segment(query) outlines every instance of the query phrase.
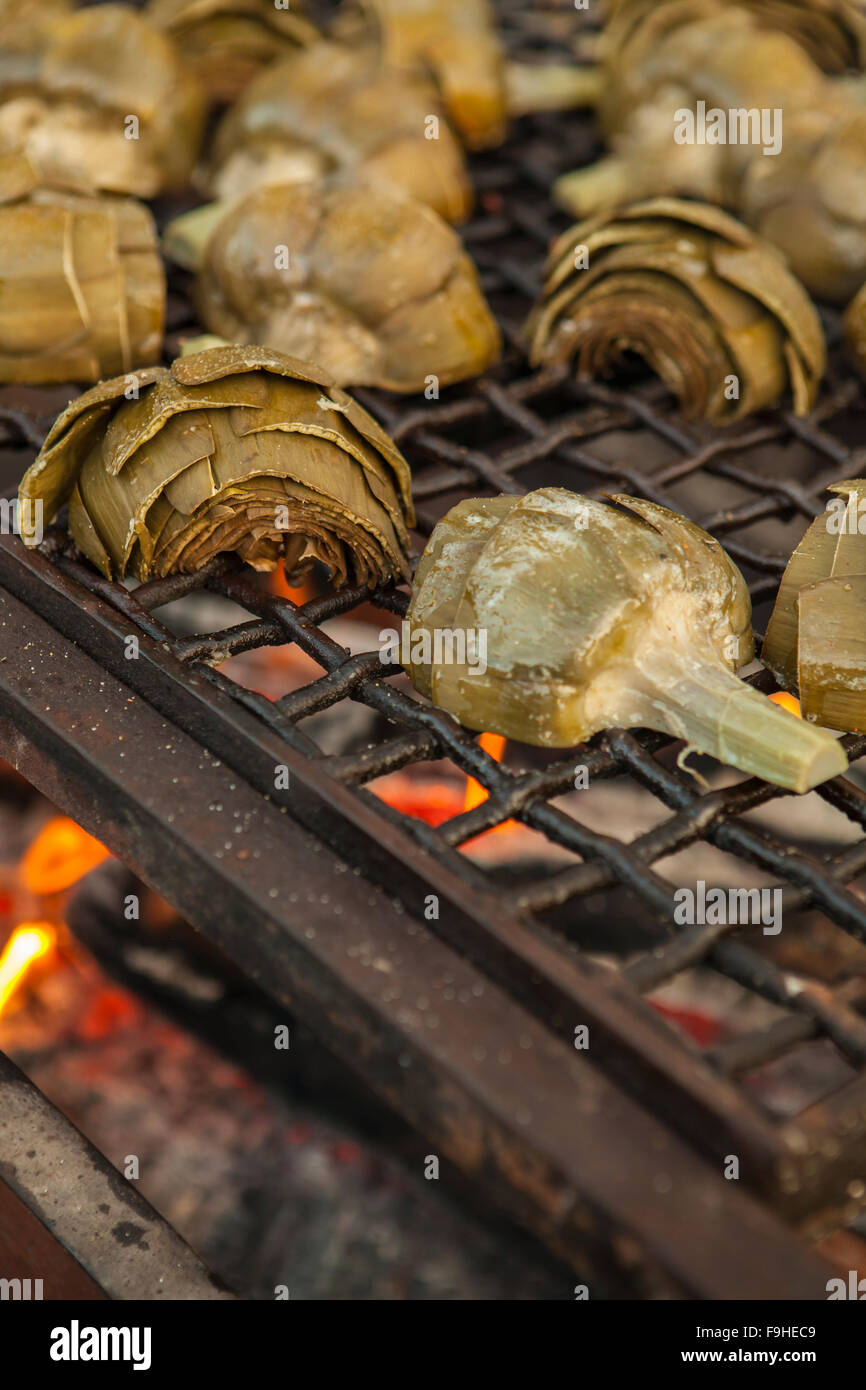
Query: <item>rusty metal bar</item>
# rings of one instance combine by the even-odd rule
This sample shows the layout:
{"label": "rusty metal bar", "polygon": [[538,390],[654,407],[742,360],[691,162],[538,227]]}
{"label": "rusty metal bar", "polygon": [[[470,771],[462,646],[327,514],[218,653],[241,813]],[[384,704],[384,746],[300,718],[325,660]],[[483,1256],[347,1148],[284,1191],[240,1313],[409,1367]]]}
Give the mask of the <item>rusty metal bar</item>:
{"label": "rusty metal bar", "polygon": [[[57,1110],[10,1060],[0,1053],[0,1278],[42,1280],[40,1295],[43,1299],[226,1300],[235,1297],[211,1274],[181,1238],[89,1141]],[[33,1298],[33,1284],[25,1293]],[[20,1297],[19,1287],[10,1296]]]}
{"label": "rusty metal bar", "polygon": [[19,771],[122,858],[256,981],[295,1012],[428,1139],[432,1151],[485,1187],[502,1208],[576,1267],[635,1291],[710,1298],[821,1298],[827,1269],[776,1219],[605,1077],[595,1064],[550,1031],[377,888],[355,882],[352,893],[341,893],[345,862],[15,598],[0,592],[0,751]]}
{"label": "rusty metal bar", "polygon": [[[507,988],[562,1038],[571,1039],[578,1023],[593,1027],[598,1059],[716,1159],[732,1150],[746,1154],[752,1182],[764,1191],[774,1191],[776,1162],[786,1154],[775,1129],[730,1082],[702,1064],[698,1051],[684,1047],[621,977],[573,954],[565,954],[547,930],[508,908],[501,899],[426,850],[351,790],[328,776],[324,760],[312,761],[251,719],[234,701],[223,698],[203,671],[189,671],[166,650],[166,642],[141,633],[138,660],[128,661],[123,654],[130,621],[35,552],[27,552],[14,536],[0,538],[0,581],[112,671],[306,826],[325,838],[369,876],[400,894],[409,910],[423,918],[426,895],[435,893],[440,903],[440,917],[430,927],[459,950],[471,950],[486,972]],[[274,768],[286,765],[291,783],[287,791],[275,789]]]}

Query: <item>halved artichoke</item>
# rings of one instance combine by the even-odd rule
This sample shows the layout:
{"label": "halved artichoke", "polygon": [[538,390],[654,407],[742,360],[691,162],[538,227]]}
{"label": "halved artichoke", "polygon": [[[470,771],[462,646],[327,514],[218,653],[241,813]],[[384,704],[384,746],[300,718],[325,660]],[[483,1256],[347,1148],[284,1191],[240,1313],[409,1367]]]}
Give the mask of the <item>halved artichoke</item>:
{"label": "halved artichoke", "polygon": [[470,213],[472,196],[463,154],[440,108],[435,91],[425,79],[385,71],[371,52],[323,41],[298,50],[291,58],[265,69],[251,84],[217,129],[211,163],[203,181],[208,191],[217,198],[233,199],[265,184],[309,183],[335,172],[398,189],[434,208],[447,222],[460,222]]}
{"label": "halved artichoke", "polygon": [[[368,413],[315,368],[271,350],[254,347],[216,347],[178,358],[170,368],[154,367],[100,384],[74,401],[56,422],[18,490],[22,516],[50,520],[68,500],[70,530],[78,548],[109,578],[132,573],[142,580],[175,572],[196,572],[219,552],[234,551],[257,570],[273,570],[282,556],[288,574],[322,560],[338,586],[350,580],[371,586],[407,574],[407,527],[413,524],[409,469],[397,448]],[[39,537],[35,526],[25,540],[34,545]]]}
{"label": "halved artichoke", "polygon": [[195,296],[202,322],[213,332],[236,342],[266,343],[292,355],[320,365],[341,385],[375,385],[402,392],[422,391],[431,375],[443,386],[481,373],[500,353],[500,334],[481,292],[475,269],[456,234],[430,207],[389,190],[364,186],[326,188],[321,185],[276,185],[254,191],[225,212],[212,232],[208,209],[198,209],[168,226],[165,244],[189,263],[195,260],[195,232],[204,224],[204,246]]}
{"label": "halved artichoke", "polygon": [[843,481],[827,489],[839,497],[810,526],[786,567],[768,627],[761,658],[784,687],[799,693],[804,718],[844,731],[866,730],[866,478]]}
{"label": "halved artichoke", "polygon": [[663,731],[722,761],[800,793],[846,769],[845,753],[831,735],[794,718],[732,674],[753,652],[749,594],[740,572],[714,539],[675,512],[632,497],[613,497],[611,506],[558,488],[542,488],[519,499],[513,496],[462,501],[436,526],[419,565],[409,612],[410,674],[418,689],[468,727],[547,747],[570,747],[604,728],[641,726]]}
{"label": "halved artichoke", "polygon": [[107,196],[87,197],[40,187],[34,170],[25,156],[0,156],[0,381],[36,384],[91,380],[157,361],[161,350],[165,309],[165,280],[154,222],[148,209],[133,199]]}
{"label": "halved artichoke", "polygon": [[360,0],[344,9],[334,31],[349,43],[374,41],[386,67],[414,74],[431,72],[452,122],[466,145],[474,150],[497,145],[504,139],[507,119],[504,55],[489,0],[399,0]]}
{"label": "halved artichoke", "polygon": [[154,24],[174,39],[184,59],[195,73],[212,102],[234,101],[261,69],[290,54],[296,46],[311,43],[318,37],[318,30],[304,15],[301,0],[278,6],[271,0],[150,0],[146,12]]}
{"label": "halved artichoke", "polygon": [[615,366],[629,350],[643,357],[676,395],[683,415],[727,423],[776,402],[790,387],[798,414],[810,410],[827,362],[819,315],[777,251],[716,207],[660,197],[622,209],[609,219],[601,216],[577,225],[557,240],[549,260],[543,294],[527,325],[532,363],[576,361],[578,374],[592,376]]}
{"label": "halved artichoke", "polygon": [[185,69],[172,43],[134,10],[116,3],[81,10],[52,25],[35,69],[19,72],[0,64],[0,154],[23,150],[44,180],[87,191],[99,190],[134,194],[146,198],[185,184],[197,154],[204,126],[204,100],[197,82]]}

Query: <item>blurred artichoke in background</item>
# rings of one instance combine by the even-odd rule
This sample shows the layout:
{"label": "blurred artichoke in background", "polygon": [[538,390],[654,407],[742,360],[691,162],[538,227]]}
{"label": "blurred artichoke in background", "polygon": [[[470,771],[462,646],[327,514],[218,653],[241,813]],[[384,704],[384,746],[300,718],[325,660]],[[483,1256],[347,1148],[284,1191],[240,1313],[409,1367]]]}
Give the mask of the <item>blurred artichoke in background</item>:
{"label": "blurred artichoke in background", "polygon": [[[367,384],[404,392],[423,390],[432,375],[440,387],[479,374],[500,354],[500,334],[480,289],[477,274],[456,233],[426,205],[387,190],[364,186],[327,188],[317,185],[276,185],[256,190],[226,211],[205,243],[194,297],[203,323],[214,333],[237,342],[264,343],[324,368],[340,385]],[[196,261],[193,239],[202,219],[208,233],[208,209],[185,214],[166,230],[168,252],[179,242],[181,260]]]}
{"label": "blurred artichoke in background", "polygon": [[295,47],[312,42],[318,35],[317,29],[303,14],[302,0],[292,0],[291,7],[278,8],[274,0],[150,0],[146,13],[154,24],[174,39],[183,57],[198,78],[209,99],[214,102],[229,102],[234,100],[262,68],[290,54]]}
{"label": "blurred artichoke in background", "polygon": [[823,71],[834,75],[866,67],[866,11],[861,0],[737,0],[750,8],[762,24],[782,30],[795,37]]}
{"label": "blurred artichoke in background", "polygon": [[853,479],[833,485],[827,490],[838,495],[823,514],[813,522],[787,565],[768,626],[761,658],[784,687],[799,694],[803,718],[843,731],[866,730],[866,479]]}
{"label": "blurred artichoke in background", "polygon": [[23,150],[44,180],[85,191],[100,190],[150,197],[185,184],[197,155],[204,124],[204,100],[197,81],[186,73],[173,44],[133,10],[115,3],[83,9],[54,24],[34,71],[16,72],[0,62],[0,153]]}
{"label": "blurred artichoke in background", "polygon": [[74,7],[73,0],[0,0],[0,84],[9,80],[14,72],[19,78],[29,69],[35,72],[38,55],[46,45],[52,28],[58,20],[70,14]]}
{"label": "blurred artichoke in background", "polygon": [[[599,115],[613,152],[596,164],[563,176],[554,187],[557,200],[578,217],[614,208],[625,200],[664,194],[686,195],[731,206],[747,223],[783,249],[810,292],[844,302],[866,278],[866,80],[826,77],[804,46],[783,29],[762,23],[771,6],[738,4],[719,7],[710,0],[672,0],[652,5],[622,0],[605,35]],[[689,138],[687,128],[677,129],[683,112],[697,113],[701,102],[704,116],[713,111],[738,122],[735,132]],[[780,3],[781,11],[802,8]]]}
{"label": "blurred artichoke in background", "polygon": [[[733,0],[734,4],[744,8],[761,27],[786,34],[795,39],[819,68],[832,75],[866,67],[866,9],[861,0]],[[695,18],[717,14],[723,7],[715,0],[607,0],[605,10],[607,18],[606,45],[608,52],[616,49],[646,25],[650,44],[654,35]]]}
{"label": "blurred artichoke in background", "polygon": [[134,199],[106,196],[83,196],[42,188],[29,161],[21,155],[0,156],[0,381],[39,384],[68,381],[90,381],[157,361],[161,350],[165,308],[165,280],[155,227],[150,212]]}
{"label": "blurred artichoke in background", "polygon": [[473,150],[498,145],[504,139],[507,121],[504,55],[489,0],[388,0],[359,0],[343,9],[334,32],[350,45],[370,41],[376,44],[384,66],[412,74],[432,74],[449,117],[465,144]]}
{"label": "blurred artichoke in background", "polygon": [[849,352],[862,375],[866,376],[866,284],[864,284],[855,296],[847,308],[844,319],[844,333]]}
{"label": "blurred artichoke in background", "polygon": [[655,504],[626,496],[612,497],[613,507],[558,488],[543,488],[525,495],[462,501],[436,526],[418,567],[409,611],[411,675],[418,689],[469,727],[548,747],[569,747],[608,727],[645,727],[660,730],[721,761],[800,793],[847,769],[845,753],[830,734],[803,723],[736,678],[733,672],[753,655],[750,599],[744,579],[717,542],[691,522]]}
{"label": "blurred artichoke in background", "polygon": [[214,197],[232,199],[264,184],[308,183],[331,173],[349,174],[402,191],[430,205],[449,222],[461,222],[471,211],[472,193],[461,149],[440,110],[434,88],[423,79],[383,71],[371,53],[324,41],[299,50],[294,56],[261,72],[219,124],[205,186]]}
{"label": "blurred artichoke in background", "polygon": [[[72,402],[55,423],[18,491],[23,515],[50,520],[68,500],[70,530],[77,546],[107,577],[147,577],[199,570],[220,552],[233,551],[258,570],[273,570],[282,556],[288,574],[322,560],[338,586],[351,581],[372,586],[394,577],[407,577],[407,526],[413,524],[409,469],[395,445],[368,414],[318,370],[274,351],[252,347],[217,347],[177,359],[170,368],[154,367],[100,384]],[[36,544],[36,528],[26,542]]]}
{"label": "blurred artichoke in background", "polygon": [[618,364],[627,351],[643,357],[677,397],[683,416],[727,423],[772,404],[791,389],[797,414],[810,410],[826,365],[825,345],[818,314],[776,250],[718,208],[661,197],[620,210],[609,219],[602,216],[577,225],[558,239],[551,253],[542,297],[528,323],[532,364],[575,361],[578,375],[594,376]]}
{"label": "blurred artichoke in background", "polygon": [[839,304],[846,303],[866,279],[866,106],[828,102],[823,109],[786,114],[785,140],[778,158],[752,160],[743,180],[738,200],[743,219],[783,251],[795,273],[815,296]]}

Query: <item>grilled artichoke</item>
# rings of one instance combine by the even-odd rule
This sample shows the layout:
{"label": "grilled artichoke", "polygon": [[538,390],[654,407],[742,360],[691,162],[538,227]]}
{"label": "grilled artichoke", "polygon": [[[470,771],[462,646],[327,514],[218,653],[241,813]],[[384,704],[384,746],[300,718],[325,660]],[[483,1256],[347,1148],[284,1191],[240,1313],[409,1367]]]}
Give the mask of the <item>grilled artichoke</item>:
{"label": "grilled artichoke", "polygon": [[473,149],[495,146],[503,141],[507,122],[504,56],[488,0],[360,0],[342,13],[335,32],[351,44],[373,41],[385,66],[413,74],[431,72],[450,118],[465,144]]}
{"label": "grilled artichoke", "polygon": [[752,161],[743,180],[738,202],[745,221],[783,250],[794,272],[814,295],[838,304],[845,304],[866,280],[866,106],[847,103],[830,102],[821,110],[792,111],[786,118],[785,140],[778,158]]}
{"label": "grilled artichoke", "polygon": [[[663,731],[720,760],[800,793],[845,770],[846,756],[831,734],[800,722],[732,674],[753,652],[749,595],[742,576],[716,541],[684,518],[656,505],[630,497],[614,497],[614,507],[556,488],[543,488],[518,499],[512,496],[460,502],[436,527],[420,562],[409,612],[410,674],[417,687],[466,725],[547,747],[568,747],[609,726],[648,727]],[[462,655],[460,642],[444,640],[444,633],[464,634],[463,652],[487,646],[484,662],[445,659]]]}
{"label": "grilled artichoke", "polygon": [[214,102],[230,102],[236,99],[256,74],[264,67],[290,54],[296,46],[312,42],[319,35],[314,25],[302,15],[300,0],[292,0],[292,6],[277,7],[273,0],[151,0],[146,11],[152,22],[174,39],[184,59],[195,73],[207,95]]}
{"label": "grilled artichoke", "polygon": [[83,196],[40,188],[34,170],[24,156],[0,156],[0,381],[36,384],[70,381],[88,381],[157,361],[161,349],[165,306],[165,281],[153,219],[147,209],[133,199]]}
{"label": "grilled artichoke", "polygon": [[620,210],[609,220],[601,216],[575,226],[554,244],[542,296],[527,325],[533,364],[576,360],[578,373],[592,376],[616,364],[628,350],[641,355],[677,397],[684,416],[730,422],[775,402],[790,386],[799,415],[810,410],[827,361],[819,316],[775,249],[715,207],[661,198]]}
{"label": "grilled artichoke", "polygon": [[836,484],[827,489],[838,495],[824,514],[812,523],[785,570],[763,645],[762,659],[783,686],[799,693],[804,718],[842,731],[866,729],[866,495],[866,479],[853,479]]}
{"label": "grilled artichoke", "polygon": [[469,215],[472,197],[461,149],[440,112],[435,92],[425,80],[382,71],[368,52],[323,41],[300,50],[292,57],[265,70],[255,79],[218,127],[205,187],[216,198],[233,199],[264,184],[309,183],[331,173],[354,175],[379,185],[393,187],[430,205],[448,222],[459,222]]}
{"label": "grilled artichoke", "polygon": [[0,65],[0,154],[22,150],[45,180],[86,191],[101,190],[149,197],[184,184],[196,157],[203,128],[204,101],[197,83],[186,73],[171,42],[134,11],[121,5],[109,4],[84,9],[53,25],[35,69],[17,72]]}
{"label": "grilled artichoke", "polygon": [[[19,495],[22,516],[48,521],[69,500],[69,526],[77,547],[108,577],[129,573],[141,578],[198,570],[219,552],[233,551],[258,570],[273,570],[282,556],[288,574],[322,560],[338,586],[350,580],[371,586],[406,573],[407,526],[413,523],[409,469],[395,445],[365,411],[318,370],[271,350],[253,347],[216,347],[176,359],[170,368],[150,367],[130,377],[105,381],[71,403],[54,424],[39,455],[22,480]],[[24,540],[35,545],[39,535],[36,526]]]}
{"label": "grilled artichoke", "polygon": [[757,12],[765,7],[738,4],[720,8],[709,0],[674,0],[644,7],[626,4],[607,32],[600,115],[613,152],[598,163],[564,176],[555,186],[555,197],[578,217],[613,208],[625,200],[662,194],[687,195],[731,206],[749,225],[785,250],[797,274],[813,293],[844,302],[866,278],[866,156],[864,82],[826,77],[802,45],[782,30],[765,29]]}
{"label": "grilled artichoke", "polygon": [[58,20],[67,16],[73,8],[72,0],[0,0],[0,81],[8,80],[15,64],[20,75],[25,69],[25,61],[28,57],[33,58],[43,49],[49,38],[51,29]]}
{"label": "grilled artichoke", "polygon": [[[206,243],[195,295],[202,322],[215,333],[237,342],[265,343],[324,368],[340,385],[367,384],[405,392],[423,390],[432,374],[442,386],[479,374],[499,355],[499,331],[481,293],[475,269],[456,235],[430,207],[384,189],[278,185],[256,190],[227,211]],[[181,217],[167,229],[166,244],[189,262],[195,259],[194,237],[201,223],[209,231],[209,214],[206,208]]]}

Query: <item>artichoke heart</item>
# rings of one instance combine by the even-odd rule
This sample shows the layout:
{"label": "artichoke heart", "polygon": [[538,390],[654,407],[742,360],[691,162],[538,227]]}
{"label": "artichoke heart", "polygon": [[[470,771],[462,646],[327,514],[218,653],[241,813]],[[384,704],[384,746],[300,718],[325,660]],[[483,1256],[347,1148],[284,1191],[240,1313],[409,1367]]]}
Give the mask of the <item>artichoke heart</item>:
{"label": "artichoke heart", "polygon": [[80,195],[42,188],[29,161],[19,154],[0,158],[0,381],[39,384],[69,381],[98,381],[101,377],[157,361],[161,349],[165,306],[165,280],[154,222],[148,209],[131,198]]}
{"label": "artichoke heart", "polygon": [[291,54],[295,47],[313,42],[318,36],[317,28],[304,16],[301,0],[279,6],[272,0],[150,0],[147,10],[148,19],[174,39],[180,52],[197,77],[210,100],[218,104],[234,101],[258,72],[271,63]]}
{"label": "artichoke heart", "polygon": [[185,185],[197,155],[206,116],[203,95],[197,81],[185,69],[171,41],[129,6],[105,4],[77,11],[53,24],[34,64],[22,72],[0,63],[0,153],[24,152],[45,182],[87,191],[127,193],[147,198]]}
{"label": "artichoke heart", "polygon": [[[169,368],[155,367],[102,383],[72,402],[55,423],[18,489],[23,517],[50,521],[68,500],[70,530],[77,546],[108,578],[132,574],[143,580],[176,572],[194,573],[220,552],[234,551],[257,570],[270,571],[282,557],[289,574],[323,561],[337,586],[350,582],[371,586],[407,575],[408,527],[414,523],[408,465],[376,421],[320,370],[267,348],[220,346],[182,356]],[[36,544],[38,526],[24,540]]]}
{"label": "artichoke heart", "polygon": [[785,687],[798,693],[804,718],[844,732],[866,730],[866,479],[853,479],[833,485],[828,490],[837,494],[823,515],[811,524],[785,569],[764,642],[762,660]]}
{"label": "artichoke heart", "polygon": [[661,197],[579,223],[556,242],[549,260],[543,292],[527,326],[533,364],[575,361],[579,375],[594,376],[617,365],[627,350],[641,356],[675,393],[684,416],[728,423],[775,403],[789,389],[798,415],[810,410],[827,362],[821,323],[811,302],[776,250],[716,207]]}
{"label": "artichoke heart", "polygon": [[746,582],[718,542],[686,519],[657,505],[628,496],[612,497],[612,506],[558,488],[543,488],[519,498],[508,496],[459,502],[436,526],[419,565],[409,613],[409,673],[419,690],[470,728],[490,731],[540,746],[567,748],[608,727],[647,727],[662,731],[731,765],[798,793],[846,769],[845,753],[831,734],[796,719],[737,678],[733,672],[753,655],[751,609]]}
{"label": "artichoke heart", "polygon": [[472,195],[461,148],[442,113],[434,86],[423,77],[382,69],[372,50],[323,41],[298,49],[292,56],[263,70],[252,82],[217,127],[211,161],[202,181],[208,194],[219,199],[234,199],[264,184],[310,183],[330,174],[359,177],[368,182],[397,189],[433,207],[447,222],[461,222],[471,211]]}
{"label": "artichoke heart", "polygon": [[196,236],[200,227],[205,245],[195,296],[202,322],[215,334],[237,342],[267,343],[291,355],[319,364],[341,385],[373,385],[400,392],[423,391],[433,375],[441,387],[481,373],[500,353],[500,333],[481,292],[477,274],[456,233],[428,206],[397,193],[367,186],[273,185],[252,192],[217,219],[212,232],[207,208],[182,216],[166,230],[166,245],[188,263],[196,262]]}
{"label": "artichoke heart", "polygon": [[357,0],[340,14],[335,32],[349,42],[363,42],[371,35],[386,67],[396,70],[432,73],[449,116],[465,144],[472,150],[500,145],[505,136],[507,113],[504,55],[489,0]]}

